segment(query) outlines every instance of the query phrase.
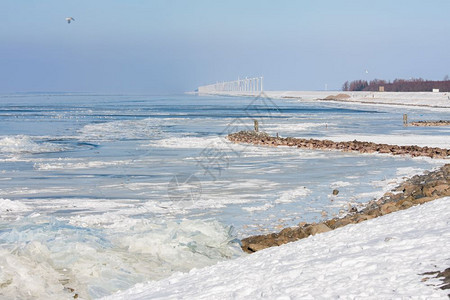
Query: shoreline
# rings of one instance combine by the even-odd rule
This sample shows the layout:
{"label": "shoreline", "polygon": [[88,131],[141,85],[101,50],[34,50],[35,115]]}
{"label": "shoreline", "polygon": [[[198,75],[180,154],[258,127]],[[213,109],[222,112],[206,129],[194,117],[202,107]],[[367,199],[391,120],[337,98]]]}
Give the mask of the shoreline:
{"label": "shoreline", "polygon": [[[276,233],[250,236],[241,240],[241,248],[248,253],[253,253],[263,249],[299,240],[315,234],[330,231],[351,224],[355,224],[394,212],[408,208],[450,195],[450,164],[446,164],[435,171],[428,171],[421,175],[416,175],[406,180],[398,186],[378,199],[368,202],[359,212],[356,207],[352,207],[344,217],[338,217],[316,223],[301,223],[296,227],[287,227]],[[267,146],[291,146],[306,149],[353,151],[364,153],[389,153],[393,155],[427,156],[433,158],[447,158],[450,154],[450,149],[410,146],[402,146],[353,141],[349,142],[335,142],[324,140],[272,137],[266,134],[248,131],[243,131],[230,134],[226,137],[233,143],[244,143]]]}
{"label": "shoreline", "polygon": [[[302,223],[295,227],[288,227],[277,233],[250,236],[241,240],[242,250],[248,253],[259,252],[252,255],[244,255],[238,259],[226,260],[215,265],[200,269],[194,269],[183,274],[177,273],[165,279],[136,286],[109,299],[127,299],[133,294],[148,298],[157,297],[195,297],[209,295],[219,287],[225,289],[222,295],[236,295],[236,289],[240,287],[243,295],[259,296],[261,293],[258,286],[257,293],[251,294],[251,288],[259,285],[266,286],[272,290],[277,287],[282,292],[302,284],[306,285],[290,293],[299,295],[299,290],[316,283],[315,291],[325,287],[343,286],[337,280],[329,281],[327,277],[337,277],[331,271],[349,277],[337,279],[344,280],[352,286],[361,286],[361,279],[371,277],[363,282],[363,291],[358,293],[350,291],[354,294],[367,296],[367,282],[383,282],[372,291],[380,298],[380,291],[386,290],[389,296],[399,286],[403,288],[405,280],[398,283],[397,278],[403,279],[404,273],[417,275],[416,281],[407,279],[422,288],[423,282],[432,276],[441,276],[447,266],[442,261],[436,262],[436,255],[429,257],[414,255],[409,261],[422,263],[432,261],[436,268],[426,266],[418,271],[405,264],[403,253],[392,253],[392,249],[396,247],[402,251],[410,253],[409,245],[421,255],[420,251],[427,253],[417,245],[417,239],[430,248],[446,249],[424,234],[425,230],[432,233],[437,231],[424,226],[432,224],[420,211],[439,202],[434,200],[449,192],[448,183],[450,163],[431,172],[414,176],[401,183],[392,191],[370,202],[361,208],[354,207],[343,217],[310,224]],[[414,235],[406,246],[402,230],[414,231]],[[439,211],[435,210],[434,216],[447,216],[448,210],[442,211],[443,207],[448,207],[449,197]],[[242,284],[242,274],[251,274],[248,285]],[[398,275],[397,267],[404,265],[410,269]],[[408,223],[398,221],[402,215],[406,215]],[[278,278],[278,283],[267,282],[268,278]],[[442,179],[446,179],[447,188],[441,187]],[[380,279],[371,274],[378,273],[385,275]],[[393,283],[393,288],[386,289],[386,283]],[[379,230],[368,230],[381,225],[385,225]],[[443,236],[438,232],[436,240],[441,241]],[[377,218],[397,211],[398,213],[382,218]],[[311,237],[298,243],[290,243],[307,237]],[[428,149],[428,147],[419,147],[413,151]],[[341,295],[350,294],[347,288]],[[315,235],[327,231],[333,231],[323,235]],[[345,225],[360,223],[357,227]],[[395,273],[385,266],[394,267]],[[347,233],[348,238],[344,239],[342,233]],[[292,281],[292,286],[282,284]],[[445,149],[448,158],[450,149]],[[418,205],[427,202],[422,208]],[[350,147],[348,151],[356,151]],[[279,274],[273,271],[279,269]],[[435,282],[430,279],[429,284]]]}
{"label": "shoreline", "polygon": [[436,170],[420,175],[416,175],[408,179],[392,190],[384,194],[381,198],[366,203],[363,209],[359,210],[355,207],[350,208],[347,214],[343,217],[338,217],[315,223],[301,223],[296,227],[287,227],[276,233],[250,236],[241,240],[243,252],[253,253],[266,248],[277,246],[312,236],[319,233],[326,232],[351,224],[356,224],[368,220],[389,214],[396,211],[402,210],[431,201],[445,197],[450,196],[450,164],[446,164]]}
{"label": "shoreline", "polygon": [[411,108],[414,107],[424,109],[446,109],[450,108],[450,93],[442,92],[376,92],[354,91],[259,91],[255,92],[235,91],[220,91],[222,92],[196,93],[198,95],[209,95],[239,97],[258,97],[278,99],[288,99],[302,101],[316,101],[347,104],[350,103],[370,105],[384,105],[397,107],[402,106]]}

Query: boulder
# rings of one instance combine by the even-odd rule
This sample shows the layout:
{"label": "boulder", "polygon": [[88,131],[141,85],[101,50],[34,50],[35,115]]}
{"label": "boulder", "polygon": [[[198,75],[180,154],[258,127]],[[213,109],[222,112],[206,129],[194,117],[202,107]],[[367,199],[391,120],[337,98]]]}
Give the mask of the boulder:
{"label": "boulder", "polygon": [[363,214],[359,214],[355,216],[355,222],[358,223],[375,218],[375,216],[373,215]]}
{"label": "boulder", "polygon": [[315,224],[307,226],[305,229],[306,234],[310,235],[314,235],[320,233],[331,231],[331,230],[333,230],[323,223],[318,223],[320,224]]}
{"label": "boulder", "polygon": [[342,227],[352,223],[354,222],[348,217],[346,217],[344,218],[339,219],[335,222],[334,227],[334,229]]}

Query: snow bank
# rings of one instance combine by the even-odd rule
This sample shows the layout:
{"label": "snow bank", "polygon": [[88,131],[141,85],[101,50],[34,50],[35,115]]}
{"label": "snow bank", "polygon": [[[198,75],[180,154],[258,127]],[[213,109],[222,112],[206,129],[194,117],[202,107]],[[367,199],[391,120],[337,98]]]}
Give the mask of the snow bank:
{"label": "snow bank", "polygon": [[[349,96],[347,99],[331,100],[326,101],[351,102],[373,105],[395,105],[418,106],[426,108],[436,108],[440,109],[445,108],[450,108],[450,93],[416,92],[360,92],[324,91],[265,91],[264,93],[267,97],[283,99],[297,99],[309,101],[326,99],[329,96],[340,94],[345,94]],[[216,95],[243,96],[249,96],[254,97],[259,95],[259,93],[251,92],[217,92]]]}
{"label": "snow bank", "polygon": [[350,225],[339,229],[278,247],[267,249],[235,260],[221,262],[214,266],[191,270],[188,274],[177,273],[166,279],[137,285],[129,290],[104,298],[107,299],[199,299],[274,298],[282,299],[337,298],[343,296],[351,298],[396,298],[411,297],[447,299],[447,292],[439,289],[435,286],[439,281],[432,279],[424,282],[422,273],[437,270],[443,270],[450,266],[448,247],[450,243],[450,196],[426,204],[354,225]]}

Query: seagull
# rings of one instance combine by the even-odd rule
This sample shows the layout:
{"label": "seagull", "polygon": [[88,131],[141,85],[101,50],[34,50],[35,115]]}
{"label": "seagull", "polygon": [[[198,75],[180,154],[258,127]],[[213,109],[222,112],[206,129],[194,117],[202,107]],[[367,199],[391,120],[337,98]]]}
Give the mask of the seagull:
{"label": "seagull", "polygon": [[68,17],[64,19],[68,22],[69,25],[71,22],[71,21],[75,21],[76,20],[72,17]]}

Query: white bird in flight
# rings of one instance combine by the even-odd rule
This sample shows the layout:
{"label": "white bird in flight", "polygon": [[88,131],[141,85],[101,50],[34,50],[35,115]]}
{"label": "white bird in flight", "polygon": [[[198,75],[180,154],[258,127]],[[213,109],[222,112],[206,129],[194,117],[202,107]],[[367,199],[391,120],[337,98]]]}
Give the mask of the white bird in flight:
{"label": "white bird in flight", "polygon": [[69,25],[71,22],[71,21],[75,21],[76,20],[72,17],[68,17],[64,19],[68,22]]}

